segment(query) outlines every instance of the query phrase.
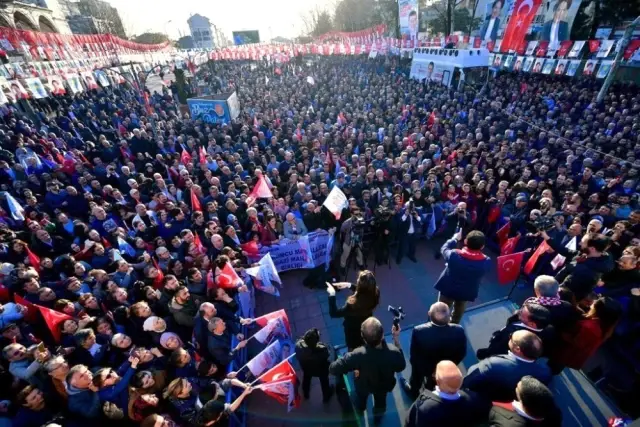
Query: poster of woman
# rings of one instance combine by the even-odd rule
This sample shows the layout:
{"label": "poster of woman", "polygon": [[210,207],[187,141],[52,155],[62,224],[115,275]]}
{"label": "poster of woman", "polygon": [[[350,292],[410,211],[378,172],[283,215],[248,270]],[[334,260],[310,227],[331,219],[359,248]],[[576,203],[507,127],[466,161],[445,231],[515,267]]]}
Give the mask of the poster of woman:
{"label": "poster of woman", "polygon": [[88,90],[91,90],[98,89],[98,85],[91,71],[86,71],[81,73],[82,78]]}
{"label": "poster of woman", "polygon": [[63,83],[62,78],[57,76],[49,76],[48,78],[48,82],[50,90],[50,91],[53,95],[60,96],[65,94],[66,90]]}

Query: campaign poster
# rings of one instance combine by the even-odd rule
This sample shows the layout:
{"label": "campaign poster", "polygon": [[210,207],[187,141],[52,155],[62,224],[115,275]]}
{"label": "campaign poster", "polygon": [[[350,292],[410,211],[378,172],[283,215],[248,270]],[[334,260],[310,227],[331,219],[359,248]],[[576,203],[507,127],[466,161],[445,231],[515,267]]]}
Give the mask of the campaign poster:
{"label": "campaign poster", "polygon": [[84,91],[82,84],[80,82],[80,78],[78,74],[72,73],[74,74],[69,74],[65,75],[66,81],[70,89],[73,94],[79,93]]}
{"label": "campaign poster", "polygon": [[13,99],[9,96],[8,95],[10,92],[10,87],[6,78],[0,76],[0,105],[3,105],[13,101]]}
{"label": "campaign poster", "polygon": [[528,41],[527,47],[525,53],[526,56],[530,56],[534,54],[535,51],[538,44],[538,41],[530,41],[529,43]]}
{"label": "campaign poster", "polygon": [[612,49],[615,42],[614,40],[602,40],[596,56],[598,58],[606,58],[610,53]]}
{"label": "campaign poster", "polygon": [[205,123],[212,124],[230,123],[231,119],[229,113],[227,103],[223,100],[197,99],[187,99],[187,104],[189,108],[192,119],[197,120],[201,120]]}
{"label": "campaign poster", "polygon": [[93,73],[89,71],[84,71],[86,72],[81,72],[80,74],[88,90],[91,90],[98,89],[98,85],[94,76],[93,77]]}
{"label": "campaign poster", "polygon": [[44,86],[39,78],[35,77],[31,78],[25,79],[25,82],[30,92],[35,99],[42,99],[48,97],[48,94]]}
{"label": "campaign poster", "polygon": [[555,74],[558,75],[564,75],[566,71],[569,60],[559,60],[555,68]]}
{"label": "campaign poster", "polygon": [[9,90],[8,98],[12,99],[15,101],[22,99],[29,99],[29,94],[18,80],[11,80],[7,82]]}
{"label": "campaign poster", "polygon": [[507,55],[504,60],[503,65],[504,68],[507,69],[511,69],[512,66],[514,61],[515,56],[511,55]]}
{"label": "campaign poster", "polygon": [[542,73],[547,75],[551,74],[555,67],[555,62],[557,62],[553,59],[546,59],[542,69]]}
{"label": "campaign poster", "polygon": [[67,92],[64,86],[62,78],[58,76],[53,75],[48,77],[48,83],[50,91],[53,95],[59,95],[57,96],[63,95]]}
{"label": "campaign poster", "polygon": [[607,61],[601,61],[601,62],[596,75],[596,78],[601,79],[602,79],[606,78],[609,73],[610,72],[612,67],[613,61],[609,60]]}
{"label": "campaign poster", "polygon": [[541,73],[542,71],[545,60],[546,59],[540,58],[536,58],[533,67],[532,72],[535,73]]}
{"label": "campaign poster", "polygon": [[110,83],[108,78],[106,74],[103,70],[97,70],[94,72],[96,80],[98,81],[101,86],[105,87],[110,86]]}
{"label": "campaign poster", "polygon": [[525,61],[523,65],[523,71],[526,72],[530,72],[532,68],[535,58],[531,57],[526,57]]}
{"label": "campaign poster", "polygon": [[517,56],[513,67],[513,71],[518,71],[516,72],[522,71],[525,58],[524,56]]}
{"label": "campaign poster", "polygon": [[539,27],[532,24],[531,33],[538,33],[538,40],[549,41],[549,49],[557,50],[562,41],[570,40],[571,29],[578,10],[580,8],[581,0],[549,0],[545,2],[546,9],[541,7],[544,12],[543,24]]}
{"label": "campaign poster", "polygon": [[567,56],[569,58],[577,58],[581,52],[585,44],[585,41],[575,41]]}
{"label": "campaign poster", "polygon": [[419,9],[418,4],[418,0],[398,0],[399,14],[399,24],[401,37],[404,39],[413,40],[418,40],[419,22],[418,11]]}
{"label": "campaign poster", "polygon": [[574,60],[570,61],[567,67],[566,74],[568,76],[574,76],[576,73],[580,65],[581,61],[577,60]]}
{"label": "campaign poster", "polygon": [[488,42],[497,42],[501,29],[501,25],[503,25],[506,20],[506,10],[509,7],[505,7],[506,0],[494,0],[486,3],[485,15],[480,26],[479,31],[477,35],[481,41],[481,45],[485,47]]}
{"label": "campaign poster", "polygon": [[598,61],[596,60],[588,60],[585,65],[583,71],[583,75],[588,76],[594,75],[595,70],[597,66]]}
{"label": "campaign poster", "polygon": [[410,76],[418,80],[423,80],[441,83],[447,86],[450,84],[451,77],[454,67],[449,65],[438,64],[432,61],[414,61],[410,74]]}
{"label": "campaign poster", "polygon": [[492,66],[496,68],[498,68],[501,66],[502,60],[503,55],[499,54],[496,54],[494,58]]}

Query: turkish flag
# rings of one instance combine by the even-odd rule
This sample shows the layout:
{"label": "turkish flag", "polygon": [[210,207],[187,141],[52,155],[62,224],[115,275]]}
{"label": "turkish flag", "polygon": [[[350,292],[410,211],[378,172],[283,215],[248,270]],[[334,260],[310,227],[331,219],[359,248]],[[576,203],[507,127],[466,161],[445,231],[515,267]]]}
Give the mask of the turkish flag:
{"label": "turkish flag", "polygon": [[269,188],[264,176],[260,176],[260,177],[256,185],[250,194],[247,203],[250,207],[258,198],[272,198],[273,194]]}
{"label": "turkish flag", "polygon": [[254,257],[259,255],[259,250],[257,242],[253,240],[249,241],[240,245],[243,251],[247,253],[250,256],[254,256]]}
{"label": "turkish flag", "polygon": [[518,47],[516,49],[516,53],[517,51],[518,55],[524,55],[526,51],[528,45],[528,41],[524,40],[522,40],[522,41]]}
{"label": "turkish flag", "polygon": [[17,294],[14,294],[14,302],[27,308],[27,312],[23,315],[23,319],[28,323],[32,323],[36,321],[38,311],[35,305]]}
{"label": "turkish flag", "polygon": [[519,241],[520,237],[519,235],[514,237],[507,239],[505,243],[501,246],[501,255],[508,255],[513,253]]}
{"label": "turkish flag", "polygon": [[598,52],[600,45],[600,40],[589,40],[588,44],[589,46],[590,53],[594,53]]}
{"label": "turkish flag", "polygon": [[231,289],[236,288],[237,284],[241,280],[233,268],[230,262],[227,262],[216,279],[218,286],[224,289]]}
{"label": "turkish flag", "polygon": [[199,158],[200,164],[206,164],[206,153],[204,147],[201,146],[199,149]]}
{"label": "turkish flag", "polygon": [[497,257],[497,264],[498,282],[503,285],[515,281],[518,277],[520,273],[520,269],[524,258],[524,252],[520,252]]}
{"label": "turkish flag", "polygon": [[152,258],[154,266],[158,272],[158,274],[155,278],[154,281],[154,285],[155,289],[161,289],[162,287],[162,283],[164,280],[164,274],[160,267],[159,266],[155,258]]}
{"label": "turkish flag", "polygon": [[546,55],[549,44],[549,42],[547,41],[540,41],[538,44],[536,51],[536,56],[541,57],[545,56]]}
{"label": "turkish flag", "polygon": [[197,248],[200,253],[201,254],[205,254],[207,251],[203,244],[202,243],[198,233],[196,231],[194,234],[194,244]]}
{"label": "turkish flag", "polygon": [[43,318],[56,343],[60,342],[61,329],[60,326],[64,321],[73,319],[72,317],[64,313],[59,312],[37,305],[33,305],[39,311]]}
{"label": "turkish flag", "polygon": [[197,211],[202,212],[202,209],[200,201],[199,201],[198,197],[193,190],[192,188],[190,192],[191,202],[191,206],[193,211]]}
{"label": "turkish flag", "polygon": [[285,310],[283,309],[276,311],[272,312],[259,317],[254,320],[255,323],[262,328],[262,327],[266,326],[269,321],[270,320],[279,318],[283,318],[284,323],[288,333],[291,337],[291,332],[289,320]]}
{"label": "turkish flag", "polygon": [[266,384],[276,382],[288,380],[290,379],[295,380],[297,377],[296,373],[294,369],[287,358],[281,362],[261,375],[259,378],[261,380],[262,384]]}
{"label": "turkish flag", "polygon": [[500,246],[503,246],[505,243],[507,241],[511,226],[511,222],[507,222],[504,226],[499,229],[496,233]]}
{"label": "turkish flag", "polygon": [[567,40],[561,42],[559,49],[557,54],[558,58],[564,58],[570,50],[571,47],[573,43],[573,41]]}
{"label": "turkish flag", "polygon": [[635,40],[631,40],[625,49],[624,54],[624,59],[628,60],[632,57],[636,50],[640,48],[640,39],[633,39]]}
{"label": "turkish flag", "polygon": [[180,157],[180,162],[186,166],[187,164],[192,162],[192,157],[185,148],[183,150]]}
{"label": "turkish flag", "polygon": [[25,246],[26,251],[27,253],[27,257],[29,261],[29,263],[38,273],[40,270],[40,258],[34,253],[30,250],[28,246]]}
{"label": "turkish flag", "polygon": [[540,256],[550,248],[546,241],[546,240],[541,243],[533,254],[529,259],[525,265],[524,270],[525,274],[530,274],[535,266]]}
{"label": "turkish flag", "polygon": [[506,52],[517,49],[525,38],[528,30],[535,16],[537,11],[543,0],[517,0],[513,9],[513,13],[510,18],[503,37],[501,45],[501,51]]}

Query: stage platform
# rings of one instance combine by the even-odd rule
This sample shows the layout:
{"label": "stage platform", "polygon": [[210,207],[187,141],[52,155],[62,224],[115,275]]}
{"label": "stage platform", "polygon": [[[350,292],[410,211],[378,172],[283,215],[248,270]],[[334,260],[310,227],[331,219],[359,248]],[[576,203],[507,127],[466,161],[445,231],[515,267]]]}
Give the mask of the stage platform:
{"label": "stage platform", "polygon": [[[564,426],[606,426],[609,418],[613,416],[621,416],[620,412],[598,388],[580,371],[567,369],[560,375],[555,377],[550,386],[557,399],[556,402],[563,412]],[[486,346],[493,331],[500,329],[516,307],[510,300],[502,299],[470,308],[463,317],[463,325],[466,331],[469,345],[466,357],[460,367],[463,372],[478,361],[475,356],[476,350]],[[385,427],[403,426],[411,402],[397,384],[393,391],[387,396],[387,411],[380,426]],[[370,398],[366,417],[362,414],[354,417],[348,407],[350,402],[343,405],[344,415],[343,425],[363,427],[373,425],[372,398]],[[400,336],[401,345],[408,360],[412,327],[404,326]],[[348,392],[353,395],[353,383],[351,375],[346,375],[345,380]],[[409,379],[411,367],[407,359],[407,367],[402,374]],[[347,349],[343,347],[336,350],[338,354],[344,354]],[[386,341],[392,342],[389,334]]]}

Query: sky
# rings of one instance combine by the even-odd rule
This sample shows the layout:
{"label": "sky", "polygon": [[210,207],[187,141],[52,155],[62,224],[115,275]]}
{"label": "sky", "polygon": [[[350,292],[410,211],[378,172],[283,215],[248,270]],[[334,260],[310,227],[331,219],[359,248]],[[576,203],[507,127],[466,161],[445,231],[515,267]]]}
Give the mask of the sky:
{"label": "sky", "polygon": [[259,30],[261,41],[280,36],[288,38],[299,36],[304,28],[301,17],[306,15],[316,7],[331,9],[336,0],[224,0],[220,1],[186,0],[173,1],[167,0],[106,0],[118,9],[128,36],[148,32],[168,33],[171,39],[176,39],[181,35],[189,35],[187,19],[195,13],[208,17],[230,40],[232,31],[247,30]]}

